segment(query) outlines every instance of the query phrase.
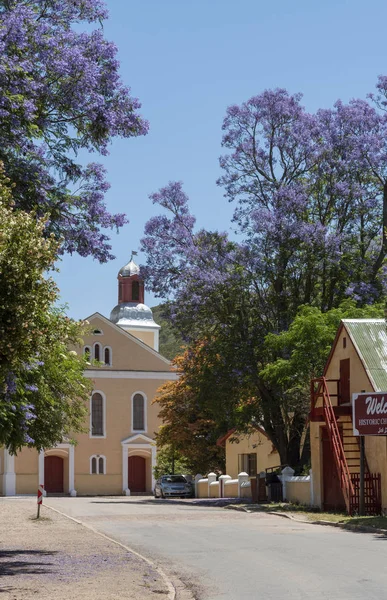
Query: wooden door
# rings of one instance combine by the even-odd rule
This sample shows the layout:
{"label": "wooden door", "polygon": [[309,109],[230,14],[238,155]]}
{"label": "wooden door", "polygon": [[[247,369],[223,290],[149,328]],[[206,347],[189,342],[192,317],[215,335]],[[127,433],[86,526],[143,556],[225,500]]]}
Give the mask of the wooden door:
{"label": "wooden door", "polygon": [[63,458],[56,456],[46,456],[44,460],[44,483],[45,489],[47,493],[63,493],[64,491],[63,478],[64,480],[64,463]]}
{"label": "wooden door", "polygon": [[328,435],[327,429],[324,427],[322,430],[322,448],[323,470],[323,506],[324,510],[335,511],[345,510],[345,503],[333,455]]}
{"label": "wooden door", "polygon": [[350,359],[349,359],[340,360],[340,391],[339,404],[350,403]]}
{"label": "wooden door", "polygon": [[128,459],[128,486],[131,492],[146,492],[146,462],[145,458],[138,456],[130,456]]}

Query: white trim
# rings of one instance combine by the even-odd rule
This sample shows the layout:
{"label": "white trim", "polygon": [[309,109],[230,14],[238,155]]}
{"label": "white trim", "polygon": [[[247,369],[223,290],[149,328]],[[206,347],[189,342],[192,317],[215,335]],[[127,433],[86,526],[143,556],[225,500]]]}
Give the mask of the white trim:
{"label": "white trim", "polygon": [[155,481],[156,481],[154,473],[154,469],[156,465],[157,448],[156,446],[152,446],[151,451],[151,482],[152,492],[154,489],[155,485]]}
{"label": "white trim", "polygon": [[[103,362],[105,366],[112,366],[113,359],[112,358],[112,350],[111,346],[107,346],[109,345],[103,347],[103,361],[100,362]],[[105,350],[109,350],[110,356],[110,362],[108,363],[105,362]]]}
{"label": "white trim", "polygon": [[128,371],[118,370],[117,371],[111,370],[102,370],[88,369],[83,372],[85,377],[96,379],[97,378],[126,379],[162,380],[178,381],[179,377],[179,374],[175,372],[151,371],[134,371],[126,370]]}
{"label": "white trim", "polygon": [[16,484],[15,461],[15,456],[10,454],[8,450],[4,447],[4,462],[3,485],[3,494],[6,496],[12,496],[16,495]]}
{"label": "white trim", "polygon": [[[146,433],[147,431],[147,398],[146,394],[142,391],[135,391],[131,396],[131,432],[134,433]],[[144,429],[134,429],[133,426],[133,403],[134,397],[137,393],[143,397],[143,404],[144,424]]]}
{"label": "white trim", "polygon": [[128,446],[124,444],[122,444],[122,489],[124,494],[126,495],[130,495],[130,491],[128,488]]}
{"label": "white trim", "polygon": [[109,320],[100,313],[96,312],[89,316],[86,320],[90,322],[92,320],[97,319],[101,319],[105,323],[111,327],[118,332],[132,340],[132,341],[158,358],[168,365],[172,363],[170,361],[160,354],[153,349],[144,342],[143,342],[130,333],[114,323]]}
{"label": "white trim", "polygon": [[[106,395],[102,390],[94,389],[90,395],[89,406],[89,438],[94,439],[104,439],[107,437],[106,432]],[[95,393],[99,393],[102,397],[103,401],[103,435],[92,435],[92,398]]]}
{"label": "white trim", "polygon": [[159,351],[159,329],[158,329],[154,331],[154,348],[158,353]]}
{"label": "white trim", "polygon": [[[90,474],[93,475],[97,474],[98,475],[102,474],[106,474],[106,457],[105,455],[97,454],[93,454],[90,458],[89,460],[90,464]],[[103,458],[103,473],[99,473],[99,459]],[[92,473],[92,461],[95,457],[96,461],[96,473]]]}
{"label": "white trim", "polygon": [[[137,433],[137,434],[131,436],[122,441],[121,440],[121,445],[129,445],[139,447],[144,446],[147,444],[152,445],[156,445],[155,440],[141,433]],[[133,442],[138,440],[142,440],[146,443],[137,445],[133,444]]]}

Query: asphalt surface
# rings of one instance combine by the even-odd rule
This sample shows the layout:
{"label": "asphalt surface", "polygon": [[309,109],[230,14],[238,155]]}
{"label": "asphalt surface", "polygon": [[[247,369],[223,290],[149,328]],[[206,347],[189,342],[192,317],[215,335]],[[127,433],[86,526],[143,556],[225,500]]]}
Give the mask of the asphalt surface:
{"label": "asphalt surface", "polygon": [[158,563],[166,572],[181,579],[192,591],[194,597],[203,600],[250,600],[254,599],[321,600],[381,600],[387,597],[387,537],[375,534],[349,532],[333,528],[301,523],[262,513],[243,513],[216,507],[195,506],[189,503],[138,497],[125,498],[46,498],[45,503],[92,526],[99,531],[118,540]]}

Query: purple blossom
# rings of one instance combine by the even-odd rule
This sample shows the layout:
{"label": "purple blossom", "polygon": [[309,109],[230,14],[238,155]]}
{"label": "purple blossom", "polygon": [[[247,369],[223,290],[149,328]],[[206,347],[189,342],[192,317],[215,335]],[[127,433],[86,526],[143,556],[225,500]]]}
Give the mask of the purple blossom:
{"label": "purple blossom", "polygon": [[[97,152],[106,155],[112,139],[117,136],[127,138],[147,134],[148,124],[139,114],[140,104],[120,78],[116,46],[103,38],[102,21],[108,17],[105,4],[99,0],[53,0],[45,4],[37,0],[22,0],[4,4],[0,9],[0,87],[5,90],[0,99],[0,133],[2,140],[0,159],[4,162],[8,176],[15,182],[14,196],[19,207],[49,215],[48,231],[64,237],[63,252],[77,252],[83,256],[92,255],[102,263],[112,258],[109,237],[100,230],[120,228],[127,221],[123,214],[111,215],[107,209],[104,198],[109,186],[102,166],[92,162],[83,169],[75,159],[79,151]],[[81,31],[78,24],[89,23],[88,32]]]}

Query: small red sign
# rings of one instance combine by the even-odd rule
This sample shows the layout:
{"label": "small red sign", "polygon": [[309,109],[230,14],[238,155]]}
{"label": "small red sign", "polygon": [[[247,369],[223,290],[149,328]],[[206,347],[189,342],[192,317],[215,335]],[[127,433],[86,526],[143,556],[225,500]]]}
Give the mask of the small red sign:
{"label": "small red sign", "polygon": [[353,394],[352,400],[353,410],[353,432],[355,436],[372,435],[381,435],[387,436],[387,392],[369,392],[367,393]]}
{"label": "small red sign", "polygon": [[43,485],[39,485],[38,489],[37,500],[37,504],[42,504],[43,502],[43,495],[44,487]]}

